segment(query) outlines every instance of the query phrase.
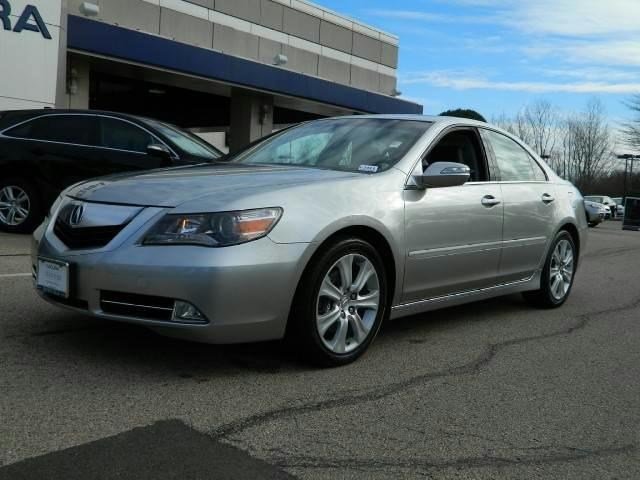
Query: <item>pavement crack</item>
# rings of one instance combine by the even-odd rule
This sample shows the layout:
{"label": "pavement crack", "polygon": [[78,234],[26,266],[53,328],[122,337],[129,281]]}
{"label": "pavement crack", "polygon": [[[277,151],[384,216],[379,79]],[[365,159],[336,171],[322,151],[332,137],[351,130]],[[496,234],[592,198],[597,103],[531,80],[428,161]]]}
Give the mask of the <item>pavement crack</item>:
{"label": "pavement crack", "polygon": [[236,420],[213,429],[208,434],[217,439],[224,439],[229,438],[249,429],[257,427],[263,424],[298,415],[360,404],[379,400],[399,393],[410,388],[440,379],[477,374],[490,364],[500,351],[511,346],[563,336],[569,335],[586,327],[590,320],[599,316],[635,309],[640,306],[640,297],[633,302],[623,305],[577,315],[577,322],[566,328],[545,334],[523,337],[504,341],[488,345],[482,354],[469,362],[459,366],[439,371],[426,373],[393,383],[354,394],[344,395],[315,402],[290,405],[269,410]]}

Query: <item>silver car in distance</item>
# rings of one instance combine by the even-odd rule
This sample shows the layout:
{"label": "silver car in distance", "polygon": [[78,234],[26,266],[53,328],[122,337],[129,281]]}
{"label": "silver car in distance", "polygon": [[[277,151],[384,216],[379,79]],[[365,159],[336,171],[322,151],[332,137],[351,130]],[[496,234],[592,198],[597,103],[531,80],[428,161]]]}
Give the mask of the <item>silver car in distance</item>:
{"label": "silver car in distance", "polygon": [[385,320],[520,291],[535,306],[550,308],[563,305],[571,290],[587,229],[583,198],[573,186],[558,177],[533,151],[516,138],[490,125],[461,118],[401,116],[360,116],[313,121],[282,131],[229,158],[229,162],[108,177],[78,184],[64,191],[34,236],[32,260],[36,287],[41,296],[50,302],[107,319],[144,325],[165,335],[209,343],[250,342],[286,338],[314,360],[326,365],[342,365],[357,359],[371,344]]}

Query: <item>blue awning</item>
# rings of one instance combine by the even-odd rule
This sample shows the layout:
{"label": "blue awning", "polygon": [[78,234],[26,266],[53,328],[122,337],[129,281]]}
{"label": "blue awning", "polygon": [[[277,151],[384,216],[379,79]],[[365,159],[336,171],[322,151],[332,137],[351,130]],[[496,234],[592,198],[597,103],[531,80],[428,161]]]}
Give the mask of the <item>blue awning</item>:
{"label": "blue awning", "polygon": [[411,102],[339,84],[318,78],[247,60],[211,50],[181,43],[160,37],[81,17],[68,15],[68,47],[73,49],[153,66],[242,86],[305,99],[369,113],[392,114],[422,114],[423,106]]}

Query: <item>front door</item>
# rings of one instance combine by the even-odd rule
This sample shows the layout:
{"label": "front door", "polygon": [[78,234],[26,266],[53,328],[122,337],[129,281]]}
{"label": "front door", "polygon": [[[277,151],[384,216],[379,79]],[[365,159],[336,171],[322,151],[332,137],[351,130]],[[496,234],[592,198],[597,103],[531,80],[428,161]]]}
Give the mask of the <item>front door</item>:
{"label": "front door", "polygon": [[405,191],[406,264],[403,303],[407,303],[444,296],[450,294],[489,287],[495,284],[501,251],[503,216],[502,196],[499,184],[492,179],[483,148],[476,129],[466,129],[447,131],[427,154],[423,162],[423,168],[432,163],[442,161],[450,161],[467,164],[472,170],[471,181],[463,186]]}

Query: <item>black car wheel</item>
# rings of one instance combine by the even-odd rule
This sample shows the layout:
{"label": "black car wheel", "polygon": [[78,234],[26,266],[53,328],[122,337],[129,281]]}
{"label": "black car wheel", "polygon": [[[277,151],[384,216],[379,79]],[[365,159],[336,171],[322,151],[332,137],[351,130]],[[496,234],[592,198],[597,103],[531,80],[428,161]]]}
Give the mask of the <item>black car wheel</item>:
{"label": "black car wheel", "polygon": [[325,366],[340,366],[354,361],[364,353],[376,337],[386,313],[387,305],[387,277],[381,257],[374,247],[367,242],[356,238],[347,238],[339,241],[324,251],[307,270],[298,289],[291,314],[288,340],[315,363]]}
{"label": "black car wheel", "polygon": [[10,179],[0,180],[0,228],[6,231],[16,233],[31,233],[42,220],[42,209],[40,200],[34,186],[29,182],[20,178],[8,178]]}

